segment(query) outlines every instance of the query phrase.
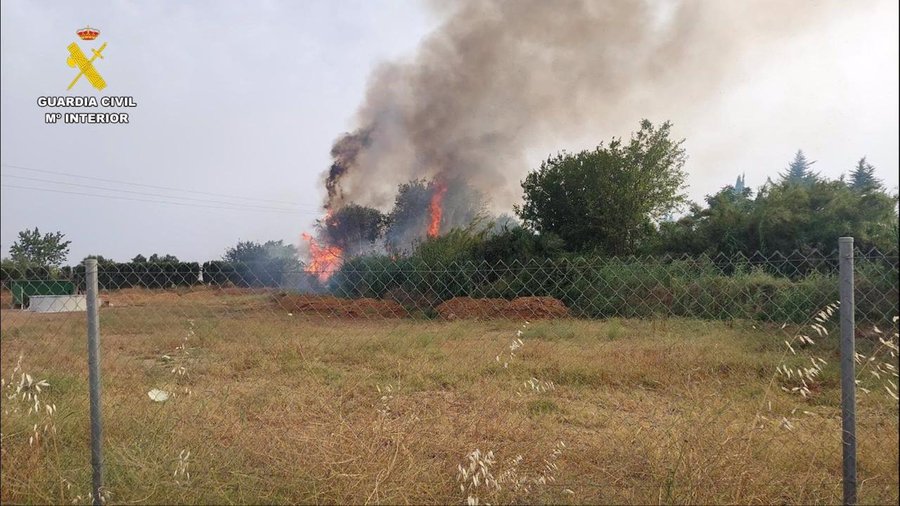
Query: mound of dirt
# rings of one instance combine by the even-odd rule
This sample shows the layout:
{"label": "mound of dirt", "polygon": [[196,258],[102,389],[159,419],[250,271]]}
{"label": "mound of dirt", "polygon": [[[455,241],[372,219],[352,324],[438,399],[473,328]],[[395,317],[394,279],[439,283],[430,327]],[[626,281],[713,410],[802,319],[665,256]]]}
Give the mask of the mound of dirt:
{"label": "mound of dirt", "polygon": [[397,302],[390,300],[382,300],[370,298],[354,299],[345,299],[324,295],[310,295],[282,294],[275,297],[275,304],[282,310],[294,313],[300,313],[328,317],[363,318],[381,317],[386,318],[403,318],[408,316],[408,312]]}
{"label": "mound of dirt", "polygon": [[467,297],[456,297],[439,304],[435,309],[441,318],[449,320],[474,318],[481,319],[502,318],[504,309],[508,306],[509,301],[498,298],[486,298],[478,299]]}
{"label": "mound of dirt", "polygon": [[542,319],[563,318],[569,316],[569,311],[561,301],[552,297],[520,297],[510,301],[503,299],[488,298],[476,299],[468,297],[458,297],[446,301],[437,306],[436,310],[441,317],[448,320],[459,319],[494,319],[498,318],[509,319]]}
{"label": "mound of dirt", "polygon": [[569,310],[562,301],[552,297],[520,297],[511,301],[506,309],[506,316],[511,318],[522,319],[543,319],[564,318],[570,316]]}

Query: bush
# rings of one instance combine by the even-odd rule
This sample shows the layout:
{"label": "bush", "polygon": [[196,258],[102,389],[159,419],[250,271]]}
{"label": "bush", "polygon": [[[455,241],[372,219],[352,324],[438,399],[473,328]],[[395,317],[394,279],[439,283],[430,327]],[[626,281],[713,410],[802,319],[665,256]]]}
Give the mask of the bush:
{"label": "bush", "polygon": [[252,262],[207,261],[203,265],[203,283],[221,286],[226,285],[240,287],[281,287],[285,275],[290,269],[291,260],[280,258]]}
{"label": "bush", "polygon": [[[511,299],[523,296],[549,296],[561,300],[576,317],[603,318],[619,317],[638,318],[666,315],[708,319],[760,319],[779,323],[804,322],[824,306],[838,300],[837,255],[809,251],[767,255],[726,255],[621,257],[617,258],[560,256],[558,240],[551,236],[539,236],[520,228],[507,229],[492,235],[471,229],[454,231],[421,243],[411,256],[397,259],[375,255],[351,259],[330,280],[328,290],[341,297],[392,297],[427,308],[454,297],[493,298]],[[859,316],[874,321],[888,321],[897,311],[898,288],[897,259],[876,253],[857,254],[856,268],[857,308]]]}
{"label": "bush", "polygon": [[[395,260],[381,256],[371,256],[348,261],[332,279],[329,287],[334,294],[345,297],[385,297],[398,292],[407,295],[410,300],[425,300],[430,305],[458,296],[511,299],[522,296],[550,296],[563,301],[575,317],[603,318],[620,317],[637,318],[668,315],[707,319],[756,319],[777,322],[804,322],[824,306],[838,299],[837,271],[823,272],[815,268],[800,278],[773,274],[757,262],[723,263],[708,257],[690,259],[650,258],[603,259],[597,258],[568,258],[529,261],[512,265],[491,265],[483,261],[464,260],[445,263],[414,257]],[[857,268],[857,308],[861,315],[876,321],[886,320],[896,312],[897,290],[896,267],[888,263],[870,264]]]}
{"label": "bush", "polygon": [[[191,286],[200,283],[200,265],[196,262],[139,262],[135,263],[98,263],[98,284],[100,288],[105,290],[137,287],[146,288],[169,288],[175,286]],[[73,279],[80,290],[84,288],[85,276],[85,266],[81,263],[72,269]]]}

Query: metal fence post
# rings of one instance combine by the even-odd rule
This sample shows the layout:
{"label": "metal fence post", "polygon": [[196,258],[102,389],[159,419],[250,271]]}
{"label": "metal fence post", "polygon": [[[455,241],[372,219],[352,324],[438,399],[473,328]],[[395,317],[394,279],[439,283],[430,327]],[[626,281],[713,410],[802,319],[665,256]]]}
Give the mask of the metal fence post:
{"label": "metal fence post", "polygon": [[102,432],[100,382],[100,355],[99,344],[100,340],[98,282],[97,259],[85,259],[88,344],[89,383],[90,397],[91,456],[92,476],[92,501],[94,505],[102,504],[101,490],[103,486],[102,451]]}
{"label": "metal fence post", "polygon": [[856,389],[855,374],[855,310],[854,287],[854,249],[852,237],[840,237],[839,242],[840,272],[840,311],[841,333],[840,360],[841,377],[842,419],[843,481],[843,504],[853,505],[857,503],[856,409],[855,394]]}

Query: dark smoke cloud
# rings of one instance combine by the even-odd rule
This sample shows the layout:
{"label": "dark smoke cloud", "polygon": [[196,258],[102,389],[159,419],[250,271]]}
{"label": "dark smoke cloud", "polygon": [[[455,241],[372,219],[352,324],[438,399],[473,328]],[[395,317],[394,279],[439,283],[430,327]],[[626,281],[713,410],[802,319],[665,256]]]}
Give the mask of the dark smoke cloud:
{"label": "dark smoke cloud", "polygon": [[345,174],[357,165],[356,159],[359,153],[370,145],[370,134],[373,128],[369,126],[354,133],[341,136],[332,147],[331,154],[333,162],[326,176],[325,182],[327,194],[325,209],[336,209],[342,207],[344,203],[344,196],[340,182]]}
{"label": "dark smoke cloud", "polygon": [[474,0],[452,3],[444,23],[422,43],[412,61],[384,64],[375,71],[357,118],[359,130],[338,139],[332,151],[334,163],[326,177],[328,196],[326,207],[338,208],[350,201],[386,209],[392,204],[398,184],[417,178],[461,179],[492,198],[495,208],[508,208],[519,196],[518,182],[527,170],[526,152],[536,146],[600,131],[626,134],[636,126],[635,115],[678,123],[679,117],[653,118],[659,107],[685,116],[715,95],[735,62],[747,49],[776,48],[787,37],[810,28],[836,5],[819,2],[749,1],[527,0]]}

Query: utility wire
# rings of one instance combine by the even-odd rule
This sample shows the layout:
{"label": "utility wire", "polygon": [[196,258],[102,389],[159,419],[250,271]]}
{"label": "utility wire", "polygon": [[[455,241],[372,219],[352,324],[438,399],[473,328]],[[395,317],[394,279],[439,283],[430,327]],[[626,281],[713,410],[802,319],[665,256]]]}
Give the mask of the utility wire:
{"label": "utility wire", "polygon": [[296,209],[289,209],[280,207],[260,206],[251,204],[195,198],[144,192],[127,190],[116,188],[100,187],[92,185],[64,182],[49,179],[37,178],[16,175],[2,174],[0,177],[5,178],[12,178],[75,187],[106,191],[118,192],[145,196],[160,197],[168,199],[193,201],[202,203],[221,204],[227,205],[239,209],[257,209],[274,210],[290,212],[296,212]]}
{"label": "utility wire", "polygon": [[[119,184],[156,189],[189,193],[211,196],[262,202],[285,204],[301,207],[311,208],[312,207],[293,202],[270,199],[264,199],[242,196],[177,188],[164,186],[144,184],[121,180],[80,175],[65,172],[40,169],[9,164],[0,164],[0,166],[13,169],[34,172],[59,175],[76,178]],[[313,207],[318,211],[318,207]]]}
{"label": "utility wire", "polygon": [[233,207],[214,206],[157,200],[145,199],[79,192],[51,189],[5,184],[0,184],[0,187],[66,194],[86,196],[111,199],[173,205],[189,207],[245,211],[262,212],[271,212],[285,214],[317,214],[309,211],[298,211],[267,209],[260,209]]}

